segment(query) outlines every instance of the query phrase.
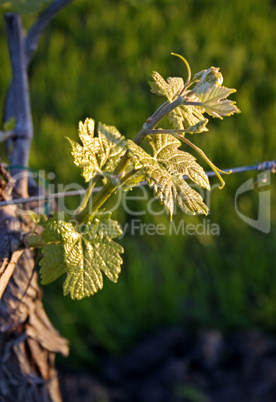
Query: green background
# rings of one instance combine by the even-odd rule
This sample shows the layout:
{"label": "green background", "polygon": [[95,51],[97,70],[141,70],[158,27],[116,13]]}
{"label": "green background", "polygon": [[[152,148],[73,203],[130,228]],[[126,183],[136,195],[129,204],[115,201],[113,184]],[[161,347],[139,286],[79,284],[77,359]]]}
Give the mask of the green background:
{"label": "green background", "polygon": [[[44,33],[29,69],[30,89],[34,128],[34,138],[31,150],[30,167],[55,173],[56,179],[49,181],[54,190],[73,189],[71,183],[85,184],[70,157],[70,148],[65,136],[76,140],[78,121],[90,117],[109,125],[115,125],[124,136],[133,138],[144,122],[160,104],[161,99],[150,92],[147,82],[153,69],[165,76],[185,76],[186,72],[180,60],[170,56],[170,52],[180,53],[189,61],[193,74],[214,65],[221,68],[225,85],[237,89],[237,93],[232,96],[243,113],[222,120],[209,119],[209,132],[189,137],[221,168],[241,166],[276,159],[276,83],[275,30],[276,12],[275,2],[266,0],[234,0],[227,2],[216,0],[157,0],[144,3],[144,7],[135,7],[131,1],[95,0],[75,0],[58,15]],[[147,234],[123,237],[119,242],[125,247],[124,262],[118,283],[114,284],[105,279],[103,290],[91,298],[78,302],[62,295],[61,281],[43,288],[45,307],[56,327],[71,342],[71,356],[59,362],[74,367],[95,367],[105,353],[120,354],[125,353],[148,332],[164,326],[178,325],[194,332],[213,327],[226,332],[255,328],[275,332],[276,301],[275,242],[276,222],[275,199],[275,176],[267,177],[272,184],[258,187],[258,171],[226,176],[226,187],[222,190],[214,189],[211,194],[211,213],[207,218],[186,216],[178,212],[175,218],[176,225],[183,220],[196,226],[202,222],[219,225],[220,235],[183,235],[151,236]],[[235,209],[235,195],[241,185],[252,178],[255,184],[254,189],[241,195],[238,202],[239,211],[253,219],[258,219],[259,191],[271,191],[271,208],[267,208],[271,221],[271,229],[268,235],[251,227],[240,218]],[[11,74],[3,18],[0,23],[1,45],[0,70],[0,98],[1,114]],[[169,215],[152,216],[148,213],[137,217],[144,223],[161,223],[169,226]],[[124,225],[131,222],[132,217],[121,208],[113,214]],[[148,200],[142,204],[134,200],[127,201],[130,208],[144,211],[151,196],[149,190]],[[26,30],[31,26],[35,16],[26,14],[23,19]],[[78,200],[67,200],[66,205],[72,208],[78,204]]]}

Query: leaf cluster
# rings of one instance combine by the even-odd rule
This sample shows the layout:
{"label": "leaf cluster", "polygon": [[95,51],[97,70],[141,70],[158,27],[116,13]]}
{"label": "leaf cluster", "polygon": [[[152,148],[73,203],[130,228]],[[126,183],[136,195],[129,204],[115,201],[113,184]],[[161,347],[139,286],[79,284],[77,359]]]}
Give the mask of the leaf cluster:
{"label": "leaf cluster", "polygon": [[99,123],[97,130],[98,137],[94,137],[95,123],[94,119],[86,119],[84,123],[80,122],[79,125],[79,137],[83,145],[80,145],[79,143],[68,138],[71,144],[72,150],[72,154],[75,164],[82,169],[82,175],[87,182],[94,178],[97,174],[102,176],[111,175],[122,156],[126,151],[127,145],[125,139],[114,126],[109,126]]}
{"label": "leaf cluster", "polygon": [[[188,184],[187,180],[201,188],[210,190],[209,180],[204,170],[190,153],[180,149],[182,140],[200,154],[220,178],[219,171],[202,151],[185,138],[185,133],[197,133],[207,131],[208,120],[203,116],[205,112],[211,116],[220,118],[239,112],[233,101],[226,99],[234,90],[222,86],[222,76],[218,68],[212,67],[197,74],[191,79],[189,67],[185,59],[179,56],[188,67],[188,78],[186,82],[181,78],[176,77],[165,79],[157,72],[153,72],[153,80],[150,84],[152,93],[168,98],[145,123],[134,140],[126,140],[114,126],[107,126],[99,122],[95,136],[95,122],[92,118],[79,123],[79,136],[81,143],[69,139],[74,162],[81,170],[85,181],[90,183],[85,199],[73,216],[57,214],[44,223],[43,238],[46,244],[43,248],[44,257],[40,260],[42,283],[49,283],[65,273],[64,294],[70,294],[73,299],[81,299],[98,291],[103,285],[103,273],[111,280],[116,282],[121,269],[123,248],[113,240],[122,234],[119,223],[111,219],[111,212],[104,212],[100,209],[107,199],[120,187],[128,191],[143,181],[153,188],[153,194],[165,207],[171,218],[178,206],[183,212],[195,214],[208,214],[208,208],[200,194]],[[158,124],[166,117],[173,126],[173,130],[162,130]],[[103,189],[96,195],[92,196],[94,186],[100,180]],[[146,152],[140,144],[145,140],[150,146],[152,152]]]}

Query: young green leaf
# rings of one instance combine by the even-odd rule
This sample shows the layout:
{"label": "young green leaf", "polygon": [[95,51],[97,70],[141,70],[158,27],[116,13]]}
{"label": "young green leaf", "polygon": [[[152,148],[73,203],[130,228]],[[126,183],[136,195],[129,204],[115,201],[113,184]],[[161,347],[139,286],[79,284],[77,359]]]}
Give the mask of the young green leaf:
{"label": "young green leaf", "polygon": [[51,282],[64,273],[67,274],[64,284],[64,295],[70,293],[72,299],[80,299],[92,295],[103,287],[103,279],[102,272],[113,282],[117,281],[121,269],[122,259],[119,254],[123,252],[123,248],[118,244],[112,240],[122,234],[121,228],[116,221],[110,219],[111,212],[99,212],[93,216],[90,222],[85,225],[78,225],[74,226],[73,223],[60,220],[57,214],[43,225],[45,229],[43,233],[44,240],[49,243],[42,250],[44,257],[40,260],[41,269],[42,283],[45,284]]}
{"label": "young green leaf", "polygon": [[69,139],[73,150],[71,152],[74,158],[74,163],[83,170],[82,174],[86,181],[90,181],[96,174],[104,175],[107,173],[112,173],[115,167],[126,150],[127,144],[124,138],[114,126],[109,126],[99,123],[98,126],[98,137],[94,137],[94,133],[95,123],[93,119],[86,119],[84,123],[80,122],[79,125],[79,136],[82,142],[82,146],[78,143]]}
{"label": "young green leaf", "polygon": [[[206,124],[207,123],[199,107],[191,105],[187,106],[183,105],[176,108],[169,113],[167,117],[170,122],[174,128],[184,130],[187,132],[196,133],[200,133],[204,131],[208,131]],[[193,127],[197,127],[197,131],[194,131]]]}
{"label": "young green leaf", "polygon": [[178,149],[181,145],[180,141],[172,135],[168,134],[157,134],[146,139],[150,144],[153,150],[153,156],[170,174],[176,173],[180,173],[182,176],[185,175],[196,184],[201,187],[210,190],[210,186],[208,177],[202,167],[196,162],[196,158],[191,155],[191,154]]}
{"label": "young green leaf", "polygon": [[[200,123],[203,121],[206,123],[206,120],[203,115],[201,109],[196,106],[189,106],[183,105],[176,108],[169,113],[167,117],[170,122],[174,128],[179,129],[186,130],[191,127],[196,126],[199,122],[198,130],[192,132],[197,132],[208,131],[205,124]],[[169,77],[166,81],[159,73],[155,72],[153,74],[153,82],[149,82],[152,92],[160,96],[165,96],[171,104],[178,96],[179,96],[184,87],[184,82],[182,78],[176,77]],[[191,101],[194,97],[191,97]]]}
{"label": "young green leaf", "polygon": [[219,68],[211,67],[210,69],[204,70],[199,73],[195,75],[194,79],[199,81],[191,92],[194,96],[198,98],[202,107],[207,113],[213,117],[222,118],[226,116],[229,116],[235,113],[240,113],[240,110],[236,107],[235,102],[230,100],[226,99],[230,94],[236,92],[236,90],[222,86],[223,80],[223,75],[219,72]]}
{"label": "young green leaf", "polygon": [[229,116],[235,113],[240,113],[239,109],[235,106],[235,102],[230,100],[226,99],[230,94],[236,92],[236,90],[224,87],[217,84],[214,84],[209,86],[206,90],[203,91],[204,88],[202,87],[197,90],[196,93],[200,100],[204,109],[207,113],[213,117],[216,117],[221,119],[226,116]]}
{"label": "young green leaf", "polygon": [[53,243],[43,247],[42,251],[44,256],[40,261],[41,269],[40,267],[41,282],[45,285],[50,283],[54,281],[62,275],[66,273],[67,269],[65,261],[65,253],[64,249],[63,244],[59,244]]}
{"label": "young green leaf", "polygon": [[171,102],[177,98],[184,87],[184,82],[182,78],[180,77],[169,77],[166,82],[166,80],[157,72],[153,72],[153,78],[154,82],[150,81],[149,84],[151,87],[151,92],[156,94],[160,96],[164,96],[167,97],[170,102]]}
{"label": "young green leaf", "polygon": [[153,186],[155,197],[160,199],[172,216],[177,205],[185,212],[199,213],[208,214],[208,209],[199,193],[192,189],[184,180],[183,175],[186,175],[197,184],[204,188],[210,188],[208,178],[202,168],[196,162],[194,158],[190,154],[177,149],[182,143],[173,136],[168,134],[157,134],[147,138],[153,150],[153,156],[150,155],[132,141],[128,141],[130,153],[132,155],[134,163],[136,169],[145,168],[145,178],[150,186]]}
{"label": "young green leaf", "polygon": [[185,130],[185,132],[192,134],[196,133],[200,133],[204,131],[208,131],[208,129],[206,127],[209,121],[208,119],[202,119],[204,120],[200,120],[199,122]]}

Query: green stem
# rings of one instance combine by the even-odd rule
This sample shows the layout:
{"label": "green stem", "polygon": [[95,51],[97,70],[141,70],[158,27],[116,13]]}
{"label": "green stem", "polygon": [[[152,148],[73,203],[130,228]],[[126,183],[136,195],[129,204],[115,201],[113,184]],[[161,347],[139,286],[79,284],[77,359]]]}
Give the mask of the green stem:
{"label": "green stem", "polygon": [[[75,213],[74,218],[80,223],[87,221],[92,213],[93,212],[97,211],[110,196],[116,189],[119,185],[110,177],[107,182],[96,196],[86,205],[84,209],[80,211]],[[112,175],[114,177],[118,176],[123,171],[127,164],[129,159],[128,152],[126,152],[122,157],[119,163],[115,169]]]}
{"label": "green stem", "polygon": [[84,209],[86,206],[89,200],[95,186],[97,178],[97,174],[91,181],[83,199],[80,205],[76,211],[76,213],[77,213]]}
{"label": "green stem", "polygon": [[133,169],[126,174],[122,178],[120,181],[120,186],[124,185],[137,171],[137,169]]}

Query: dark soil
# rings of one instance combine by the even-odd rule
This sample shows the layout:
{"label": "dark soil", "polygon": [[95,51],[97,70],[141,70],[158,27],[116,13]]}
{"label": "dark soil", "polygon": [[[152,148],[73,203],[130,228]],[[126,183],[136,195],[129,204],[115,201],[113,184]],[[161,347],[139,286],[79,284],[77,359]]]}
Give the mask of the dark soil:
{"label": "dark soil", "polygon": [[161,330],[147,338],[136,348],[132,352],[121,358],[110,358],[105,362],[102,379],[97,381],[93,376],[86,373],[61,373],[60,378],[61,386],[64,402],[190,402],[276,402],[276,341],[269,336],[259,332],[249,332],[226,336],[216,331],[209,331],[195,337],[190,336],[182,329],[171,328]]}

